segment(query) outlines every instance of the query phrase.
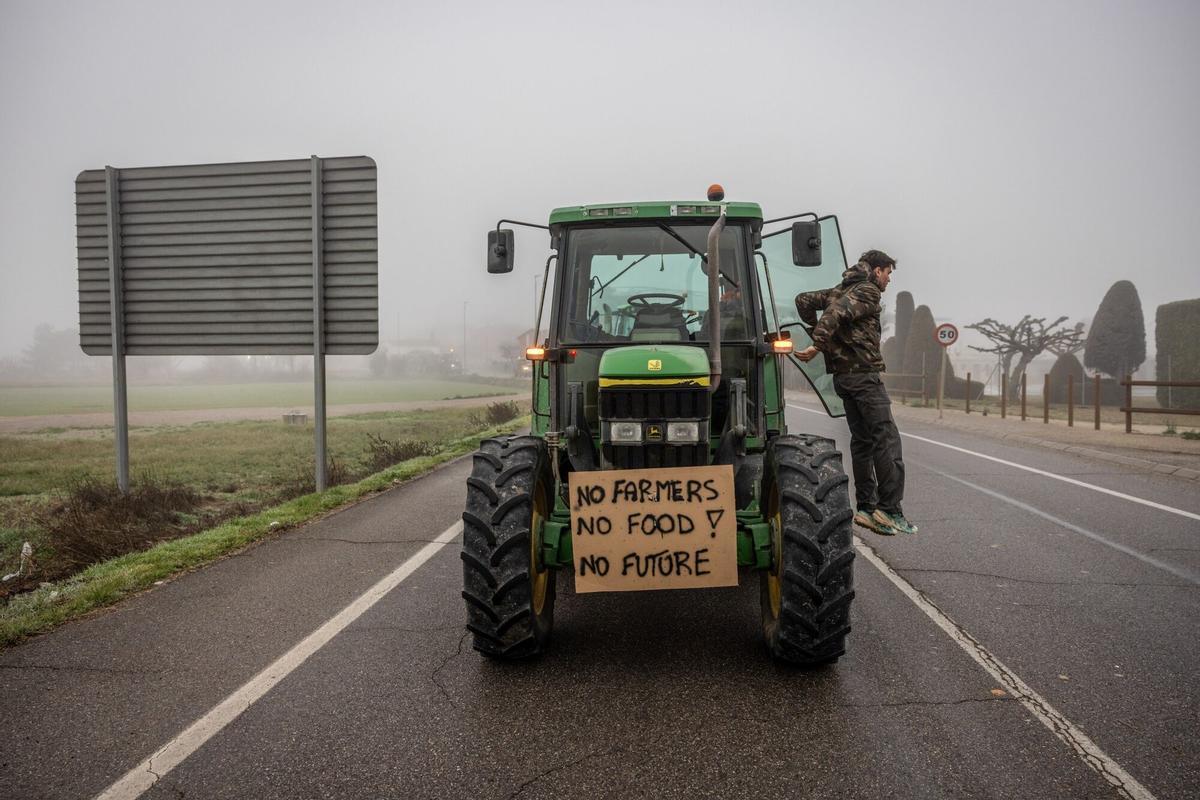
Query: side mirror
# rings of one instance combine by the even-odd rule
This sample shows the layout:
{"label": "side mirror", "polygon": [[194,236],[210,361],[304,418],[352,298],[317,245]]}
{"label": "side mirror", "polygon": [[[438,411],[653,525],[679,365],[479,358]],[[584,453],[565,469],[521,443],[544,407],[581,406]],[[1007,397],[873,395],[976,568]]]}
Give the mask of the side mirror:
{"label": "side mirror", "polygon": [[795,265],[805,267],[817,267],[822,265],[822,251],[820,222],[808,220],[801,220],[793,223],[792,228],[792,245],[793,261]]}
{"label": "side mirror", "polygon": [[513,270],[514,256],[514,233],[512,229],[503,229],[499,230],[489,230],[487,238],[487,273],[498,274],[509,273]]}

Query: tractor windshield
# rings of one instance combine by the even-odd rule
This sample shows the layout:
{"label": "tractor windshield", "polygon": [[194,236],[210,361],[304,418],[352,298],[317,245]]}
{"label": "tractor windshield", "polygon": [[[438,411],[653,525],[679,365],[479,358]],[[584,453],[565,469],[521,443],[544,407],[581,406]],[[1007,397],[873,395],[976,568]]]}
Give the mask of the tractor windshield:
{"label": "tractor windshield", "polygon": [[[705,322],[709,313],[706,239],[710,224],[682,224],[673,220],[639,225],[572,228],[567,234],[562,278],[564,291],[559,335],[563,343],[638,342],[663,343],[707,340]],[[720,238],[720,309],[723,341],[744,341],[750,338],[747,271],[743,227],[730,224]]]}

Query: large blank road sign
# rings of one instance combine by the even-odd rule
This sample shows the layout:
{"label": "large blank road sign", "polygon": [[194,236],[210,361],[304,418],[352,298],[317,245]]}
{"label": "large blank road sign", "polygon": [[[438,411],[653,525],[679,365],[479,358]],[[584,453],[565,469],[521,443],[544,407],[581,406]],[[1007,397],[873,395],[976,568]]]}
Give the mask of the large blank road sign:
{"label": "large blank road sign", "polygon": [[[123,351],[132,355],[293,354],[314,353],[314,339],[323,336],[326,354],[366,354],[374,351],[378,341],[378,278],[376,164],[369,156],[85,171],[76,180],[81,347],[86,354],[105,355],[113,353],[112,315],[123,316]],[[111,294],[112,274],[121,288],[116,304]],[[314,295],[314,275],[324,290]]]}

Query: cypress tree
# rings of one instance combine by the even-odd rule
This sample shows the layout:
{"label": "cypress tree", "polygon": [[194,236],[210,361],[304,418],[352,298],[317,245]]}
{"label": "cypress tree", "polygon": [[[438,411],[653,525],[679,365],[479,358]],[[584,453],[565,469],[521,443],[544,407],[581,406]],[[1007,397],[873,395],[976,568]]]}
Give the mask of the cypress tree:
{"label": "cypress tree", "polygon": [[[943,348],[935,341],[934,333],[936,326],[932,313],[928,306],[923,305],[916,308],[912,316],[903,361],[903,373],[913,375],[924,374],[927,397],[936,397],[938,372]],[[920,378],[905,380],[909,391],[919,391],[921,387]],[[947,360],[946,385],[952,384],[954,376],[953,365]]]}
{"label": "cypress tree", "polygon": [[896,362],[893,368],[898,371],[902,369],[903,359],[905,354],[914,311],[914,302],[912,294],[906,290],[897,294],[895,302],[895,354]]}
{"label": "cypress tree", "polygon": [[1104,297],[1092,322],[1085,344],[1084,365],[1119,379],[1136,371],[1146,359],[1146,341],[1144,319],[1140,298],[1134,284],[1123,279],[1113,284]]}
{"label": "cypress tree", "polygon": [[897,352],[897,340],[895,335],[886,339],[881,345],[881,355],[884,361],[886,370],[897,372],[901,371],[901,366]]}
{"label": "cypress tree", "polygon": [[1051,403],[1065,403],[1067,399],[1067,391],[1068,375],[1074,375],[1075,394],[1077,402],[1081,402],[1084,378],[1084,370],[1075,354],[1066,353],[1058,356],[1049,373],[1051,389]]}

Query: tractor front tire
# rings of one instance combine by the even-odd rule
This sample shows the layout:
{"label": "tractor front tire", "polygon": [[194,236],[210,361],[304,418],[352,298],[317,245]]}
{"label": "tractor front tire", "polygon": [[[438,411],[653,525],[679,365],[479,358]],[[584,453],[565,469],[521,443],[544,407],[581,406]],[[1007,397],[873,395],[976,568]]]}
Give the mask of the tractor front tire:
{"label": "tractor front tire", "polygon": [[854,595],[852,565],[854,559],[848,481],[833,440],[809,435],[782,435],[768,443],[762,486],[762,507],[772,530],[772,565],[761,578],[762,625],[767,647],[774,658],[799,666],[812,667],[833,662],[844,653],[850,626],[850,607]]}
{"label": "tractor front tire", "polygon": [[536,437],[519,436],[484,440],[474,458],[472,474],[467,480],[468,492],[464,520],[462,554],[467,628],[473,635],[473,648],[488,656],[500,659],[516,659],[536,655],[545,648],[552,628],[556,574],[542,565],[539,551],[541,522],[548,518],[553,507],[553,482],[546,445]]}

